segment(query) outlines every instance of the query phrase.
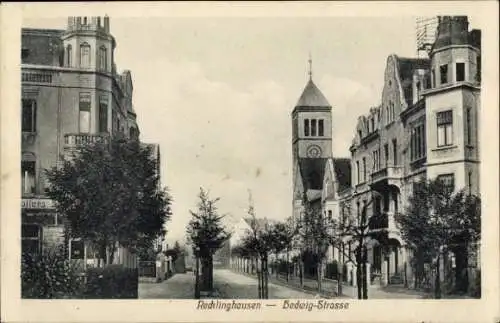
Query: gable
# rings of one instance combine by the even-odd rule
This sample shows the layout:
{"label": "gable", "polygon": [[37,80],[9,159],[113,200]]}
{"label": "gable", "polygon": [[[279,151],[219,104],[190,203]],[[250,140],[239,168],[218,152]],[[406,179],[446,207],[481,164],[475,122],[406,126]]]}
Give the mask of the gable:
{"label": "gable", "polygon": [[333,169],[332,159],[329,159],[326,164],[325,167],[325,173],[323,186],[322,195],[322,199],[323,201],[327,200],[334,199],[335,195],[335,178],[334,174]]}
{"label": "gable", "polygon": [[300,200],[302,199],[304,190],[302,177],[301,174],[299,166],[298,168],[298,163],[297,161],[294,168],[295,170],[294,179],[293,196],[294,200]]}

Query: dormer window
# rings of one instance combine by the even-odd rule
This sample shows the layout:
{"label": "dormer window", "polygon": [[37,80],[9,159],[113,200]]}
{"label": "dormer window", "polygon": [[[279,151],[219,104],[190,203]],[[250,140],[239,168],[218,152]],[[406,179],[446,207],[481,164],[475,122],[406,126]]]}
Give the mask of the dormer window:
{"label": "dormer window", "polygon": [[458,82],[465,81],[465,63],[461,62],[457,63],[456,64],[456,81]]}
{"label": "dormer window", "polygon": [[362,134],[361,130],[358,130],[358,135],[360,139],[362,138]]}

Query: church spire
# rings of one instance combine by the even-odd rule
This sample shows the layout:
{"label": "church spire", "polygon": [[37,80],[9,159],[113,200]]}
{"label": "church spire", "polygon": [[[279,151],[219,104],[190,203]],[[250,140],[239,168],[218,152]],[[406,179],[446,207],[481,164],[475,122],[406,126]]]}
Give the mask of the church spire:
{"label": "church spire", "polygon": [[308,75],[309,73],[309,79],[312,80],[312,61],[311,54],[309,51],[309,61],[308,59],[309,66],[309,70]]}

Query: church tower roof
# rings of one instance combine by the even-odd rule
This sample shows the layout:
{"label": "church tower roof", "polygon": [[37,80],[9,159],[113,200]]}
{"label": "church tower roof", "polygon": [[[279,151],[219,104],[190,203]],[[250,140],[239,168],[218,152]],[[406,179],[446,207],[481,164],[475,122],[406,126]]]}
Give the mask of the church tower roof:
{"label": "church tower roof", "polygon": [[295,107],[331,107],[324,95],[314,83],[311,77],[310,78],[299,99]]}

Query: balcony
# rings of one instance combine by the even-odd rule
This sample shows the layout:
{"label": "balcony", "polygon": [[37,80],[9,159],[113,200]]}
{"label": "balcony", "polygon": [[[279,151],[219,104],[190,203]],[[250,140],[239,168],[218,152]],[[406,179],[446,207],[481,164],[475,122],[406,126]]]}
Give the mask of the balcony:
{"label": "balcony", "polygon": [[101,133],[102,134],[75,133],[77,134],[65,134],[64,139],[64,151],[72,151],[86,145],[100,143],[107,143],[110,135]]}
{"label": "balcony", "polygon": [[387,185],[398,185],[400,181],[403,176],[403,166],[387,166],[371,174],[370,181],[370,186]]}
{"label": "balcony", "polygon": [[391,233],[398,232],[398,231],[394,217],[394,213],[385,211],[381,213],[373,215],[369,220],[369,229],[371,232],[382,231],[390,232]]}

